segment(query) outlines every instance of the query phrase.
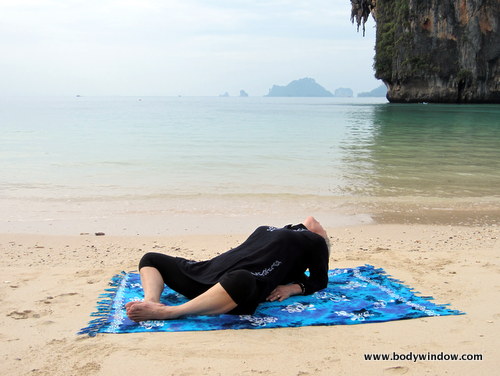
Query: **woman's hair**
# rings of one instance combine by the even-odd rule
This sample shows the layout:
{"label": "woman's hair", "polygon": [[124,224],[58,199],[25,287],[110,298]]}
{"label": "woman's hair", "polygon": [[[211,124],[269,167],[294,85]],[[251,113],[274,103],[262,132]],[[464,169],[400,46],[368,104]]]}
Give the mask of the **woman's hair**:
{"label": "woman's hair", "polygon": [[330,257],[331,251],[331,246],[329,237],[328,236],[323,239],[325,239],[328,250],[328,254]]}

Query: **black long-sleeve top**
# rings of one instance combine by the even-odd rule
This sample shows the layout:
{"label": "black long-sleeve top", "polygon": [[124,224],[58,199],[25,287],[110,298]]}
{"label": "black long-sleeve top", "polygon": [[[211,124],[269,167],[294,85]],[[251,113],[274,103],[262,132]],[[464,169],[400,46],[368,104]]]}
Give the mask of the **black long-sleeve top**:
{"label": "black long-sleeve top", "polygon": [[[290,225],[280,228],[269,226],[258,227],[241,245],[226,252],[210,260],[197,262],[184,259],[180,259],[178,265],[185,274],[197,281],[204,284],[216,284],[224,273],[235,270],[246,270],[253,274],[263,287],[262,300],[277,286],[292,283],[302,283],[305,288],[305,294],[311,294],[326,287],[328,282],[328,261],[329,257],[327,245],[325,239],[321,236],[308,230],[304,225],[300,224],[294,226]],[[304,274],[309,269],[309,275]]]}

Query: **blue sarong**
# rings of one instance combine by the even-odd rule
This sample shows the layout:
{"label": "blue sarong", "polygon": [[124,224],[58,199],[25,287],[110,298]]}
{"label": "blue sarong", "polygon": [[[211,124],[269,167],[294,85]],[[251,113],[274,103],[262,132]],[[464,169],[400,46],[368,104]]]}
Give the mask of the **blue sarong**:
{"label": "blue sarong", "polygon": [[[130,301],[138,301],[144,299],[139,273],[122,273],[113,277],[110,283],[111,287],[101,297],[96,310],[92,315],[98,317],[77,333],[93,335],[97,333],[171,332],[178,331],[199,331],[229,329],[251,329],[330,325],[344,325],[379,322],[434,316],[459,315],[464,312],[449,309],[447,304],[434,304],[430,296],[417,296],[415,291],[399,281],[388,276],[383,269],[367,265],[353,268],[330,269],[328,287],[309,296],[296,295],[281,302],[267,302],[260,304],[254,315],[231,315],[227,314],[199,316],[190,316],[172,320],[150,320],[137,323],[130,320],[126,315],[124,305]],[[186,302],[187,298],[166,287],[160,301],[167,305],[177,305]]]}

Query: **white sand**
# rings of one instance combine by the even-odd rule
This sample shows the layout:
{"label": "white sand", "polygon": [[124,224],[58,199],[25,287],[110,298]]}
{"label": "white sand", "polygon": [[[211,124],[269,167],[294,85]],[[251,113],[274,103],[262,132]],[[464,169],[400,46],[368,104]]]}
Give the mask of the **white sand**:
{"label": "white sand", "polygon": [[[143,253],[151,250],[198,259],[209,258],[240,243],[254,228],[249,228],[245,235],[127,236],[111,236],[77,235],[73,236],[8,234],[0,235],[1,262],[0,299],[1,350],[0,375],[7,375],[346,375],[383,375],[387,374],[430,375],[494,375],[500,366],[499,342],[500,304],[499,228],[495,226],[389,225],[372,224],[329,229],[333,247],[330,267],[352,267],[367,263],[379,267],[426,295],[432,295],[437,303],[451,303],[452,308],[466,311],[466,315],[428,318],[364,325],[204,332],[113,334],[98,335],[94,338],[75,335],[77,331],[88,323],[99,294],[105,289],[111,276],[123,270],[135,270],[137,262]],[[449,353],[458,354],[482,354],[483,361],[364,361],[364,353],[393,353],[405,354]]]}

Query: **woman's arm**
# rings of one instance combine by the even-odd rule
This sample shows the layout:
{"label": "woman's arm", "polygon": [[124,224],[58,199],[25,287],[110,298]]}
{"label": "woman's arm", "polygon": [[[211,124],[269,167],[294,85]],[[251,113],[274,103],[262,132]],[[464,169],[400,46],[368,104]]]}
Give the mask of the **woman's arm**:
{"label": "woman's arm", "polygon": [[301,279],[296,281],[298,283],[302,283],[304,287],[303,295],[309,295],[327,287],[328,281],[329,255],[328,247],[325,239],[320,238],[314,248],[309,251],[311,255],[308,267],[309,271],[309,276],[304,274]]}
{"label": "woman's arm", "polygon": [[279,285],[271,292],[267,298],[268,301],[282,301],[293,295],[308,295],[327,287],[328,281],[328,274],[329,252],[325,239],[318,239],[318,241],[313,248],[308,251],[312,253],[308,267],[309,271],[309,276],[304,274],[297,280],[293,283],[285,285]]}

